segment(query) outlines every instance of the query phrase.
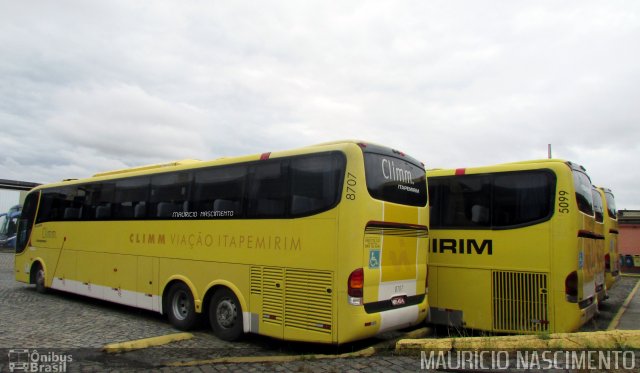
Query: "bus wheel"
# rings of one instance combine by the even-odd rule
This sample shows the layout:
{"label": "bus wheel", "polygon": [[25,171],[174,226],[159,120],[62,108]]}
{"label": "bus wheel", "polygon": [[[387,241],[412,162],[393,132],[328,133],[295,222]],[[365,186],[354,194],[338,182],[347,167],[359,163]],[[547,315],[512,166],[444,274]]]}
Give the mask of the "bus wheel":
{"label": "bus wheel", "polygon": [[45,293],[47,289],[45,285],[45,272],[41,264],[37,263],[35,267],[35,288],[38,293]]}
{"label": "bus wheel", "polygon": [[215,335],[219,338],[226,341],[234,341],[239,339],[244,334],[243,325],[242,310],[239,301],[233,292],[226,288],[222,288],[215,293],[211,299],[209,306],[209,318],[211,326]]}
{"label": "bus wheel", "polygon": [[183,283],[179,282],[171,286],[168,293],[166,302],[167,308],[167,312],[170,323],[179,330],[189,330],[193,328],[197,321],[197,315],[195,309],[195,305],[193,296],[188,286]]}

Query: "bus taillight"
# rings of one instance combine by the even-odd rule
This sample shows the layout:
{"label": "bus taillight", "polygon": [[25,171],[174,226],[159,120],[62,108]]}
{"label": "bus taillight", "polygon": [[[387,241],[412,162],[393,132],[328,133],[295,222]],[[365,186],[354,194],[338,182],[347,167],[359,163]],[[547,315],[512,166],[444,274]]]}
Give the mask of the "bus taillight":
{"label": "bus taillight", "polygon": [[351,272],[348,279],[348,288],[349,304],[354,305],[362,305],[363,303],[364,272],[362,268],[358,268]]}
{"label": "bus taillight", "polygon": [[565,291],[566,297],[569,302],[577,302],[578,298],[578,275],[577,271],[573,271],[566,277],[565,282]]}
{"label": "bus taillight", "polygon": [[611,265],[610,254],[606,254],[605,257],[605,271],[607,272],[611,272]]}

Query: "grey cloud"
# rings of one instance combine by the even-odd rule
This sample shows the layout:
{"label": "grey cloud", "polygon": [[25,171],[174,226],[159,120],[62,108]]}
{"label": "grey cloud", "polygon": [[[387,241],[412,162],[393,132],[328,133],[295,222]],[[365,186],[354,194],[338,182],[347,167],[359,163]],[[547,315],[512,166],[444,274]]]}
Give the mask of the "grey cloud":
{"label": "grey cloud", "polygon": [[546,144],[554,144],[554,154],[586,165],[597,184],[611,184],[622,207],[640,208],[640,197],[633,190],[630,174],[618,164],[638,157],[640,78],[636,63],[640,58],[640,6],[633,3],[589,1],[554,2],[394,1],[363,2],[277,1],[264,6],[249,2],[168,2],[138,3],[126,1],[33,3],[28,1],[2,4],[0,23],[0,128],[6,136],[0,143],[12,156],[0,159],[0,172],[7,177],[46,181],[88,175],[102,170],[184,158],[213,158],[289,148],[343,138],[362,138],[399,148],[424,161],[428,167],[460,167],[546,157]]}

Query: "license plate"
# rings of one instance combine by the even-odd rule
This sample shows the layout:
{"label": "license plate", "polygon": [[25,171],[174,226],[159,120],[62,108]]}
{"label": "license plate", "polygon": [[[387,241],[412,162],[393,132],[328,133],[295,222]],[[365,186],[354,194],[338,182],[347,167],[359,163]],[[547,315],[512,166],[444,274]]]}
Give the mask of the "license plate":
{"label": "license plate", "polygon": [[405,305],[406,304],[406,300],[405,297],[396,297],[391,299],[391,302],[394,307],[397,306]]}

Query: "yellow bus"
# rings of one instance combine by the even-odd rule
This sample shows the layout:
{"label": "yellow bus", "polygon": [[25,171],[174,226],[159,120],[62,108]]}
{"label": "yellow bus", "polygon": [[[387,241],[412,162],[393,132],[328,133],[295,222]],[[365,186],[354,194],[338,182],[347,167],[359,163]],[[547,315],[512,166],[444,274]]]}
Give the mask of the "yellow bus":
{"label": "yellow bus", "polygon": [[299,149],[203,162],[190,160],[102,173],[86,179],[68,181],[34,188],[27,197],[19,225],[15,261],[15,279],[35,285],[36,290],[56,289],[160,312],[178,329],[191,329],[203,317],[208,318],[215,335],[223,340],[234,340],[249,332],[282,339],[337,344],[370,337],[385,331],[423,323],[427,313],[427,285],[428,219],[426,178],[423,163],[399,151],[373,144],[351,141],[322,144]]}
{"label": "yellow bus", "polygon": [[595,290],[598,303],[603,302],[608,297],[607,293],[607,289],[605,285],[605,255],[604,216],[604,208],[603,201],[599,192],[595,186],[592,186],[593,203],[595,224],[593,232],[594,244],[596,254],[595,277]]}
{"label": "yellow bus", "polygon": [[598,308],[595,299],[595,271],[594,216],[590,180],[583,167],[561,160],[541,160],[482,167],[428,171],[431,214],[431,248],[429,254],[429,319],[430,323],[502,333],[538,333],[574,331],[592,317]]}
{"label": "yellow bus", "polygon": [[598,187],[598,191],[602,198],[605,213],[604,216],[604,233],[605,239],[604,243],[605,251],[605,284],[607,289],[611,289],[619,279],[620,269],[618,245],[618,226],[617,211],[615,202],[615,198],[611,190],[607,188]]}

